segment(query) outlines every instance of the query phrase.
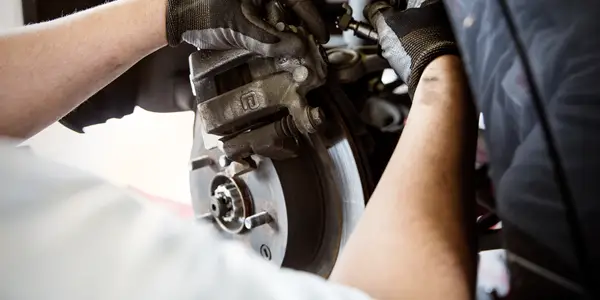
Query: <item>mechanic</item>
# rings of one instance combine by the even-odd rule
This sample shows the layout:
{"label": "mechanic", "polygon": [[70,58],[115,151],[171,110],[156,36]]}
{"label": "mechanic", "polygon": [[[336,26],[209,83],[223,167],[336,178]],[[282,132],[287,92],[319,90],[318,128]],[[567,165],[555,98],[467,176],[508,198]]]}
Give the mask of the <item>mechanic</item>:
{"label": "mechanic", "polygon": [[[474,161],[475,111],[467,93],[466,80],[443,4],[438,1],[410,1],[408,11],[398,11],[383,3],[372,4],[365,12],[379,32],[383,54],[408,86],[413,99],[409,120],[395,152],[359,223],[328,281],[313,275],[290,270],[281,270],[234,242],[220,240],[209,226],[197,226],[180,221],[150,204],[139,196],[83,172],[42,159],[15,147],[15,142],[30,137],[62,117],[147,55],[168,44],[175,46],[185,41],[201,49],[244,48],[266,56],[293,56],[303,54],[303,41],[293,33],[276,31],[259,17],[255,0],[118,0],[52,21],[10,30],[0,34],[0,135],[6,137],[0,151],[0,294],[3,299],[367,299],[470,299],[474,293],[475,260],[468,241],[463,200],[470,199],[468,186]],[[287,4],[300,16],[319,14],[307,0],[288,0]],[[328,41],[320,20],[306,25],[320,42]]]}

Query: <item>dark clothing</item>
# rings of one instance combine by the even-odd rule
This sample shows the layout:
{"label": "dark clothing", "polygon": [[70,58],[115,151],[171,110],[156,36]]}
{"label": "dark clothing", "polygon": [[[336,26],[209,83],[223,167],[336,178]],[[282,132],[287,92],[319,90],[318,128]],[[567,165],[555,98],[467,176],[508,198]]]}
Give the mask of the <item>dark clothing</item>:
{"label": "dark clothing", "polygon": [[[498,213],[503,221],[505,247],[507,248],[511,275],[511,295],[515,298],[532,295],[537,299],[556,298],[572,298],[588,289],[588,296],[598,297],[593,288],[600,285],[600,145],[600,1],[526,0],[446,0],[447,10],[452,20],[475,99],[485,118],[487,142],[491,160],[491,174],[495,188]],[[569,205],[574,206],[573,214],[569,217]]]}

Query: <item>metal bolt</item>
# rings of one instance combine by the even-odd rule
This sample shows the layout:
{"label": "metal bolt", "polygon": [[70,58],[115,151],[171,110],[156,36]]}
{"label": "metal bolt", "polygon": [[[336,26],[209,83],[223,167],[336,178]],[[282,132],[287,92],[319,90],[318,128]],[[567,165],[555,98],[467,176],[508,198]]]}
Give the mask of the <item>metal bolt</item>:
{"label": "metal bolt", "polygon": [[269,247],[267,245],[263,244],[260,248],[260,253],[263,258],[270,261],[272,256],[271,257],[271,252]]}
{"label": "metal bolt", "polygon": [[[353,18],[353,11],[351,7],[346,3],[341,6],[346,10],[345,14],[337,18],[336,26],[343,31],[349,30],[353,31],[355,36],[376,41],[378,40],[378,34],[371,25],[363,22],[358,21]],[[388,4],[384,4],[387,6],[389,6]],[[379,5],[385,5],[381,4]]]}
{"label": "metal bolt", "polygon": [[286,116],[281,120],[275,123],[275,126],[278,126],[278,133],[280,137],[297,137],[301,134],[297,127],[292,116]]}
{"label": "metal bolt", "polygon": [[250,230],[255,228],[269,223],[273,221],[272,217],[266,212],[260,212],[260,213],[250,216],[246,218],[244,224],[246,229]]}
{"label": "metal bolt", "polygon": [[314,108],[309,109],[309,118],[311,123],[315,128],[319,126],[324,123],[325,119],[325,117],[324,113],[322,109],[318,107]]}
{"label": "metal bolt", "polygon": [[195,170],[210,166],[214,164],[214,160],[208,156],[202,156],[192,160],[190,164],[191,170]]}
{"label": "metal bolt", "polygon": [[278,22],[275,26],[275,27],[278,31],[283,32],[286,28],[286,24],[282,22]]}
{"label": "metal bolt", "polygon": [[281,65],[286,64],[289,60],[288,58],[284,57],[281,57],[277,58],[277,63]]}
{"label": "metal bolt", "polygon": [[299,66],[293,70],[293,78],[295,82],[301,83],[307,80],[309,74],[309,70],[304,66]]}
{"label": "metal bolt", "polygon": [[345,14],[337,18],[336,25],[336,26],[343,31],[347,30],[348,29],[351,22],[354,21],[351,15],[349,14]]}
{"label": "metal bolt", "polygon": [[225,168],[229,166],[232,162],[232,160],[227,157],[228,156],[222,155],[223,156],[219,157],[219,166],[220,164],[221,168]]}
{"label": "metal bolt", "polygon": [[201,215],[197,217],[197,220],[203,220],[209,222],[215,221],[214,220],[213,214],[209,212]]}

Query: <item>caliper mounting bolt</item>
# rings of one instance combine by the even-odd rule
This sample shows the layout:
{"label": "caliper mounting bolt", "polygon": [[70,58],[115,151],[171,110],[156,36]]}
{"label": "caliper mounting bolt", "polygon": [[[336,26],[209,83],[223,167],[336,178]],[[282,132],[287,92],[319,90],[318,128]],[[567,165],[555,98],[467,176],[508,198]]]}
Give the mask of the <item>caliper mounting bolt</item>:
{"label": "caliper mounting bolt", "polygon": [[277,122],[276,123],[276,130],[279,137],[288,137],[295,138],[299,136],[300,132],[297,127],[292,116],[288,115],[281,120]]}
{"label": "caliper mounting bolt", "polygon": [[322,125],[325,121],[325,115],[322,109],[318,107],[314,107],[316,108],[310,108],[308,112],[309,112],[309,119],[311,123],[315,129]]}
{"label": "caliper mounting bolt", "polygon": [[298,83],[301,83],[307,80],[309,75],[309,69],[304,66],[300,66],[296,68],[295,68],[292,73],[294,81]]}

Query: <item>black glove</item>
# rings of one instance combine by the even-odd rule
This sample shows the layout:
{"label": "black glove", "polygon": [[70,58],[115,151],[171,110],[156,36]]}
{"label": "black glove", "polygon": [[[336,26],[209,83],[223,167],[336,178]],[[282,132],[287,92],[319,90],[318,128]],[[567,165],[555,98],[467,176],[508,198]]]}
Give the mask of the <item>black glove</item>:
{"label": "black glove", "polygon": [[[237,48],[246,49],[265,56],[297,56],[304,51],[304,43],[295,33],[279,31],[263,20],[260,15],[259,8],[263,1],[259,0],[168,0],[167,15],[167,38],[170,45],[175,46],[185,41],[201,49],[223,50]],[[304,19],[307,28],[322,43],[326,42],[329,37],[323,22],[310,0],[283,0],[299,17]]]}
{"label": "black glove", "polygon": [[448,18],[442,2],[438,0],[414,0],[408,2],[408,8],[403,11],[392,8],[387,2],[376,2],[366,7],[364,12],[365,16],[378,31],[383,56],[387,59],[392,67],[409,88],[409,95],[413,96],[422,73],[427,65],[439,56],[447,54],[459,54]]}

